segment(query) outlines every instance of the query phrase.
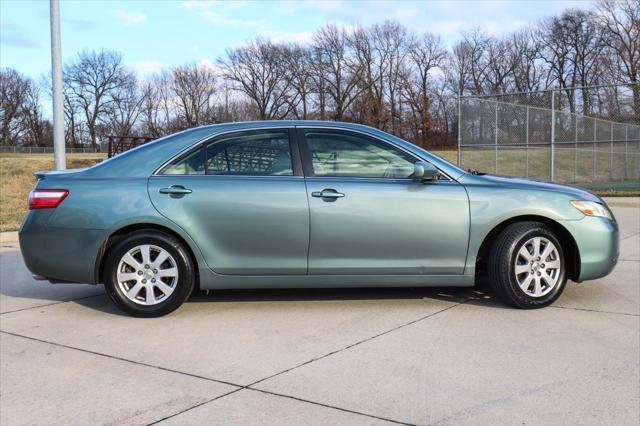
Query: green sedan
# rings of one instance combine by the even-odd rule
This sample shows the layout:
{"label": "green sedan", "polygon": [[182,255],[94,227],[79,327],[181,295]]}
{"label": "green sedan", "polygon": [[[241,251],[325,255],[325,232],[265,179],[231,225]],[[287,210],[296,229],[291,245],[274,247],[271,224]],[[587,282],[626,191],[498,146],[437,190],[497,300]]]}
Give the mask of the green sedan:
{"label": "green sedan", "polygon": [[577,188],[465,171],[423,149],[377,129],[346,123],[306,121],[274,121],[221,124],[190,129],[146,144],[86,169],[37,173],[37,182],[29,197],[30,210],[20,230],[20,243],[25,263],[36,278],[54,282],[103,283],[111,299],[128,314],[146,317],[162,316],[178,308],[195,289],[410,286],[473,286],[485,276],[500,299],[517,308],[537,308],[549,305],[561,295],[568,279],[579,282],[610,274],[618,259],[618,226],[610,210],[600,198]]}

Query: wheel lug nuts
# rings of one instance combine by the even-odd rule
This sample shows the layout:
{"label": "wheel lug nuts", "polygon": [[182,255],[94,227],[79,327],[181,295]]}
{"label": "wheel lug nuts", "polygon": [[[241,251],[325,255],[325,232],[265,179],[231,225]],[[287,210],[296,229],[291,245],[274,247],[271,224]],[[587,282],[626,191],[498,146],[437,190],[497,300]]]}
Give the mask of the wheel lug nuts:
{"label": "wheel lug nuts", "polygon": [[155,278],[151,279],[152,284],[153,283],[157,282],[156,281]]}
{"label": "wheel lug nuts", "polygon": [[138,271],[138,275],[143,275],[143,272],[142,271]]}
{"label": "wheel lug nuts", "polygon": [[154,274],[157,274],[158,272],[157,268],[156,270],[155,268],[153,271]]}
{"label": "wheel lug nuts", "polygon": [[541,273],[539,272],[538,271],[537,276],[541,276]]}
{"label": "wheel lug nuts", "polygon": [[143,284],[147,282],[146,278],[145,280],[144,278],[142,281]]}
{"label": "wheel lug nuts", "polygon": [[149,265],[145,265],[145,269],[149,269],[151,267]]}

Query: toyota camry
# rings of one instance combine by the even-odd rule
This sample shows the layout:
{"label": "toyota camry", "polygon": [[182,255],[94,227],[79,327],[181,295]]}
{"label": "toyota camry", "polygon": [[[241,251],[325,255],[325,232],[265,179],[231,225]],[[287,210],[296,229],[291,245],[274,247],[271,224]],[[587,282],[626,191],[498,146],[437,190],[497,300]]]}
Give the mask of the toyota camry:
{"label": "toyota camry", "polygon": [[85,169],[36,173],[37,181],[29,197],[29,211],[19,233],[23,259],[35,278],[53,282],[103,284],[114,303],[131,315],[149,317],[164,315],[178,308],[195,289],[411,286],[472,286],[485,276],[496,295],[508,304],[522,309],[548,306],[560,296],[568,279],[578,282],[603,277],[613,270],[618,258],[618,227],[610,210],[600,197],[573,187],[466,171],[417,146],[371,127],[345,123],[304,121],[274,121],[220,124],[191,129],[148,143]]}

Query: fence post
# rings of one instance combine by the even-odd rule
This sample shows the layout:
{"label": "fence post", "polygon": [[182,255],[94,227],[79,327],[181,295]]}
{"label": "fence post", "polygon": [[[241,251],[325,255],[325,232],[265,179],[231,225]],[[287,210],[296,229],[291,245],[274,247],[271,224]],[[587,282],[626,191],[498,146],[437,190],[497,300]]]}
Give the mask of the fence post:
{"label": "fence post", "polygon": [[610,122],[610,159],[609,176],[609,180],[613,182],[613,122]]}
{"label": "fence post", "polygon": [[497,175],[498,171],[498,101],[496,97],[495,104],[495,119],[494,134],[495,156],[495,172]]}
{"label": "fence post", "polygon": [[551,95],[551,126],[550,161],[550,181],[554,183],[555,173],[554,175],[555,157],[555,121],[556,123],[555,116],[555,92],[556,91],[552,90]]}
{"label": "fence post", "polygon": [[592,168],[593,176],[592,180],[595,181],[597,177],[597,164],[596,166],[597,160],[597,119],[594,118],[593,125],[594,129],[593,134],[593,164]]}
{"label": "fence post", "polygon": [[628,178],[628,164],[627,166],[628,159],[627,161],[628,155],[628,124],[625,124],[625,142],[624,171],[624,175],[623,180],[627,180]]}
{"label": "fence post", "polygon": [[578,117],[577,112],[575,115],[574,113],[575,127],[574,140],[575,144],[574,151],[574,165],[573,182],[576,183],[577,179],[578,147]]}
{"label": "fence post", "polygon": [[526,109],[526,129],[525,150],[525,175],[528,179],[529,175],[529,122],[529,112],[530,114],[529,106],[527,106]]}

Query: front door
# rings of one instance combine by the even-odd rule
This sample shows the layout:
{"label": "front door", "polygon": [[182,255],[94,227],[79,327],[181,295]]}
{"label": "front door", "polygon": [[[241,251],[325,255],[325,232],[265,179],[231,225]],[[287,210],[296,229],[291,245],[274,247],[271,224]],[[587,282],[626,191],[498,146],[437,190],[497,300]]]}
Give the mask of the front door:
{"label": "front door", "polygon": [[297,146],[289,141],[289,128],[238,132],[220,136],[196,148],[174,161],[149,180],[149,193],[154,205],[160,213],[180,226],[192,237],[200,248],[209,267],[219,274],[242,275],[304,275],[307,271],[307,253],[309,241],[309,217],[304,178],[301,171]]}
{"label": "front door", "polygon": [[448,178],[424,183],[411,178],[417,158],[410,154],[386,142],[358,133],[340,130],[304,129],[301,136],[310,214],[309,274],[367,275],[372,274],[384,275],[405,274],[451,275],[463,273],[469,237],[469,218],[468,197],[463,186]]}

